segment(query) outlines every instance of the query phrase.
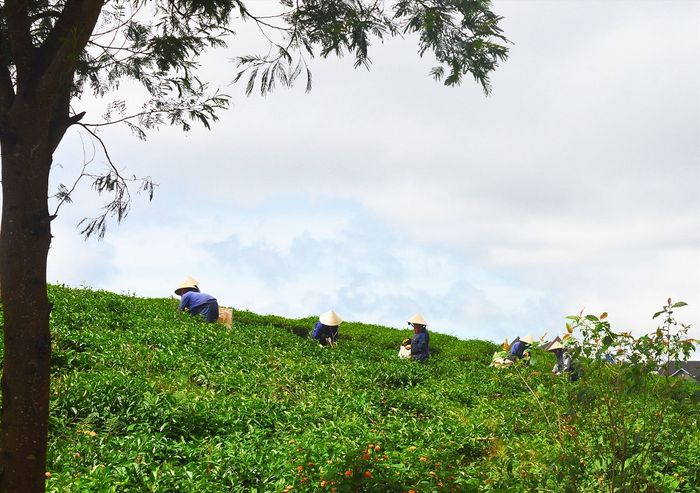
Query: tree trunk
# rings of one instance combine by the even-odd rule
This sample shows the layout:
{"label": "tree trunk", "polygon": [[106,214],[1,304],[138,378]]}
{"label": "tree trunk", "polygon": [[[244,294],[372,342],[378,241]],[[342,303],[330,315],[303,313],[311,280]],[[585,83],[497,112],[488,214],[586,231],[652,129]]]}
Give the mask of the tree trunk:
{"label": "tree trunk", "polygon": [[41,122],[40,111],[23,111],[19,122],[4,122],[0,131],[0,144],[2,152],[2,226],[0,232],[0,288],[3,298],[4,320],[4,352],[2,386],[2,404],[0,448],[0,493],[28,493],[43,492],[45,487],[46,455],[48,428],[50,361],[49,305],[46,282],[46,264],[51,235],[47,201],[48,183],[52,152],[49,148],[48,118]]}

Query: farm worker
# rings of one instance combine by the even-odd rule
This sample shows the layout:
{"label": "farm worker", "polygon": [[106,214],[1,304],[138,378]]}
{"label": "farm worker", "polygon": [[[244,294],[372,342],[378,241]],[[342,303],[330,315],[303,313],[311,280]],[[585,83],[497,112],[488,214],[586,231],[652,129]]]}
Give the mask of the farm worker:
{"label": "farm worker", "polygon": [[411,355],[415,361],[424,362],[429,358],[429,335],[426,329],[427,323],[420,313],[417,313],[406,322],[413,328],[414,334],[411,341]]}
{"label": "farm worker", "polygon": [[561,374],[566,371],[570,371],[572,367],[572,363],[571,358],[568,353],[564,349],[563,345],[557,341],[552,344],[547,351],[555,353],[556,358],[556,362],[552,370],[552,373],[557,374]]}
{"label": "farm worker", "polygon": [[338,327],[342,320],[338,314],[332,310],[329,310],[321,315],[318,322],[316,323],[312,334],[312,338],[318,340],[321,345],[326,346],[330,345],[336,342],[339,336]]}
{"label": "farm worker", "polygon": [[578,378],[578,371],[574,368],[574,364],[571,357],[564,347],[560,342],[556,341],[549,347],[548,351],[554,352],[557,360],[552,370],[553,374],[560,375],[565,372],[569,373],[570,380],[575,382]]}
{"label": "farm worker", "polygon": [[208,322],[216,322],[219,316],[219,306],[216,298],[208,294],[200,292],[197,281],[188,276],[175,291],[176,295],[181,296],[181,301],[178,309],[181,311],[187,310],[191,316],[200,315]]}
{"label": "farm worker", "polygon": [[513,343],[510,348],[508,358],[513,361],[524,358],[527,359],[525,352],[530,346],[533,342],[533,338],[530,334],[521,339],[517,338]]}

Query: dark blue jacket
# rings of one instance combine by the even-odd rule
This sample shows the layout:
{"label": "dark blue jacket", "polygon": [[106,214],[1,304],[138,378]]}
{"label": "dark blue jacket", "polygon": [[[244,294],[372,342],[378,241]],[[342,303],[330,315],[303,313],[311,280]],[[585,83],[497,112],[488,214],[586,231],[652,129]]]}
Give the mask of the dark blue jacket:
{"label": "dark blue jacket", "polygon": [[523,358],[524,352],[530,345],[520,340],[513,343],[510,349],[509,358],[513,360]]}
{"label": "dark blue jacket", "polygon": [[428,359],[429,355],[429,333],[425,329],[420,332],[415,334],[414,335],[411,342],[411,355],[413,359],[420,362],[424,362]]}
{"label": "dark blue jacket", "polygon": [[318,321],[315,326],[311,337],[320,341],[324,342],[326,338],[330,338],[332,342],[337,341],[338,337],[338,326],[329,326],[325,325]]}

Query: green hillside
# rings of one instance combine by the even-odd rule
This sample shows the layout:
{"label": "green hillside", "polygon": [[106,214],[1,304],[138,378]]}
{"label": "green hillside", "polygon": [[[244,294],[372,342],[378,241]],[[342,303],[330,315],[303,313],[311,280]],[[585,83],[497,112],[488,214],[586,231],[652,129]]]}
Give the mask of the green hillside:
{"label": "green hillside", "polygon": [[[575,384],[550,374],[553,356],[535,350],[533,366],[503,370],[488,368],[496,344],[431,333],[431,358],[426,365],[397,359],[399,343],[410,332],[352,322],[342,323],[340,344],[335,348],[322,348],[306,336],[316,318],[294,320],[237,310],[232,330],[177,314],[174,299],[147,299],[53,286],[49,288],[52,301],[53,358],[48,476],[47,489],[53,492],[85,492],[380,491],[605,491],[615,480],[616,470],[628,475],[621,491],[660,491],[694,491],[700,482],[700,447],[698,385],[678,380],[672,385],[660,377],[644,376],[649,382],[618,401],[618,416],[600,409],[616,410],[615,393],[599,394],[595,382],[585,378]],[[621,424],[629,443],[628,458],[609,452],[610,431]]]}

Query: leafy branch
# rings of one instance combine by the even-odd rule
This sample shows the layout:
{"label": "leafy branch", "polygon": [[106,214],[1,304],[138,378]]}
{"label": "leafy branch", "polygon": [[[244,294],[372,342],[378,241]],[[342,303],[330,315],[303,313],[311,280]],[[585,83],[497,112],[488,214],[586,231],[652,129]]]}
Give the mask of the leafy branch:
{"label": "leafy branch", "polygon": [[121,222],[128,214],[131,204],[130,185],[138,184],[137,192],[144,192],[148,194],[149,201],[153,199],[155,184],[150,177],[138,178],[134,175],[130,177],[124,177],[114,164],[104,142],[97,133],[83,124],[78,124],[87,131],[92,138],[99,143],[106,158],[109,168],[107,172],[103,174],[86,173],[86,164],[72,189],[68,193],[68,198],[80,179],[87,177],[93,179],[92,188],[100,194],[107,192],[113,194],[113,198],[102,207],[103,212],[97,216],[82,219],[77,226],[84,228],[79,232],[87,238],[97,233],[99,239],[103,239],[106,233],[108,217],[116,217],[117,222]]}
{"label": "leafy branch", "polygon": [[268,54],[243,56],[236,59],[239,69],[235,82],[248,73],[246,94],[251,95],[257,80],[262,96],[274,88],[275,80],[285,86],[291,85],[299,74],[299,67],[307,68],[307,93],[311,87],[311,77],[305,57],[351,54],[355,57],[355,67],[370,67],[369,48],[374,41],[382,42],[386,37],[418,35],[420,57],[431,51],[439,64],[430,70],[432,77],[448,86],[460,85],[464,75],[471,74],[487,95],[491,90],[489,74],[508,56],[508,41],[498,24],[503,18],[490,11],[490,1],[471,1],[459,2],[432,0],[399,0],[392,5],[392,13],[387,13],[386,2],[355,0],[338,1],[310,0],[303,2],[281,1],[287,9],[273,17],[283,21],[284,25],[272,24],[253,14],[244,7],[240,8],[242,18],[253,20],[269,43]]}

